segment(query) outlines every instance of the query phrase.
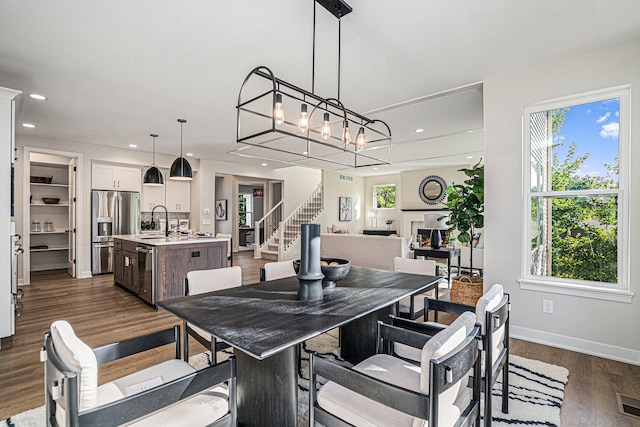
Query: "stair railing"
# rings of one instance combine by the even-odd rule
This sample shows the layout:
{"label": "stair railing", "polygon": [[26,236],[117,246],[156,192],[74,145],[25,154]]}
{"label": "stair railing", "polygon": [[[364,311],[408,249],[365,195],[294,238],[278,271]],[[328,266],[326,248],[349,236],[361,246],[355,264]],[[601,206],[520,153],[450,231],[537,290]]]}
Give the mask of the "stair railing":
{"label": "stair railing", "polygon": [[278,230],[279,237],[278,254],[278,260],[284,260],[287,253],[300,236],[300,225],[306,223],[310,223],[317,218],[324,208],[324,201],[322,195],[323,186],[321,182],[305,202],[301,203],[287,218],[280,222]]}
{"label": "stair railing", "polygon": [[[261,250],[265,248],[270,240],[277,234],[278,228],[282,218],[284,210],[284,202],[280,201],[273,207],[259,220],[254,223],[255,236],[254,253],[254,258],[261,258]],[[260,230],[265,230],[261,234]]]}

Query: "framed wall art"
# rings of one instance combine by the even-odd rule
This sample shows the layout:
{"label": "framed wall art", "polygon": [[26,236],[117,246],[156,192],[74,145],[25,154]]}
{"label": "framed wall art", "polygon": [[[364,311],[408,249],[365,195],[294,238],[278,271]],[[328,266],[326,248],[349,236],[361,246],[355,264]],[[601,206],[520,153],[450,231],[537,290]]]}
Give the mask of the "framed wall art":
{"label": "framed wall art", "polygon": [[353,211],[352,202],[352,197],[339,197],[339,221],[352,221],[352,209]]}
{"label": "framed wall art", "polygon": [[218,199],[215,203],[215,218],[218,222],[219,221],[227,220],[227,200],[225,199]]}

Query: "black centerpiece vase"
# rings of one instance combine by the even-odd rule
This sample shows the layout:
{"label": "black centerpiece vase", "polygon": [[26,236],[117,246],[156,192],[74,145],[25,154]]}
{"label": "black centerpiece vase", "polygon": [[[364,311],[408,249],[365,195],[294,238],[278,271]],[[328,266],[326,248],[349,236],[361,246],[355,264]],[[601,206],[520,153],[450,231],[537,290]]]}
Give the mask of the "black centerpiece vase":
{"label": "black centerpiece vase", "polygon": [[320,224],[301,224],[301,252],[300,269],[297,275],[299,282],[298,299],[301,301],[319,301],[323,299],[323,291],[322,280],[324,277],[320,267]]}

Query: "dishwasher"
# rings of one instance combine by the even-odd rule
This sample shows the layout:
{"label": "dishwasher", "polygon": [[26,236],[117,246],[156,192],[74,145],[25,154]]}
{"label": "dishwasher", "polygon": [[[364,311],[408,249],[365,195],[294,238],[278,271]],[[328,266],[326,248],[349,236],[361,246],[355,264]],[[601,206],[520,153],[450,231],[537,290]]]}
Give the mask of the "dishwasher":
{"label": "dishwasher", "polygon": [[151,304],[155,304],[155,265],[156,259],[155,255],[156,247],[140,244],[136,247],[136,251],[138,254],[138,282],[139,288],[138,296],[144,300]]}

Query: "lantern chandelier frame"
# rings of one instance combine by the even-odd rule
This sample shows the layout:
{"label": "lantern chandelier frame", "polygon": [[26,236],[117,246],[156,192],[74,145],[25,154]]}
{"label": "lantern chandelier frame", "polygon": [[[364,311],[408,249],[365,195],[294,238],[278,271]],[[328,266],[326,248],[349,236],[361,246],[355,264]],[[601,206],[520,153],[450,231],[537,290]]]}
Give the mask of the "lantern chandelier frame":
{"label": "lantern chandelier frame", "polygon": [[[237,106],[237,143],[266,150],[273,150],[285,154],[285,160],[293,161],[302,158],[314,159],[354,168],[391,164],[391,130],[383,120],[369,118],[346,108],[340,99],[341,18],[353,10],[344,0],[314,0],[313,30],[312,88],[310,92],[276,77],[267,66],[258,66],[247,75],[240,89]],[[317,2],[338,19],[338,74],[337,97],[323,98],[315,93],[315,56],[316,6]],[[287,116],[291,117],[298,108],[300,112],[297,121],[287,120]],[[355,138],[351,137],[350,124],[357,132]]]}

